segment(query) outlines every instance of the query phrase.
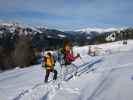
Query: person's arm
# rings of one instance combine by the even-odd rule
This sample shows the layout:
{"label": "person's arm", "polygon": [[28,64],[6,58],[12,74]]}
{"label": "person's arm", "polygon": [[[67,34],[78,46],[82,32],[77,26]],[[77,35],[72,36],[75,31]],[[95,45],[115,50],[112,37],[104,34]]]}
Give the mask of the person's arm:
{"label": "person's arm", "polygon": [[74,57],[74,55],[72,53],[68,55],[71,62],[72,61],[73,61],[79,57],[79,55],[78,55]]}
{"label": "person's arm", "polygon": [[68,53],[66,57],[67,62],[71,62],[78,58],[79,57],[80,57],[79,53],[75,58],[74,55],[72,53]]}
{"label": "person's arm", "polygon": [[75,60],[76,59],[80,57],[80,54],[77,54],[77,56],[75,56]]}

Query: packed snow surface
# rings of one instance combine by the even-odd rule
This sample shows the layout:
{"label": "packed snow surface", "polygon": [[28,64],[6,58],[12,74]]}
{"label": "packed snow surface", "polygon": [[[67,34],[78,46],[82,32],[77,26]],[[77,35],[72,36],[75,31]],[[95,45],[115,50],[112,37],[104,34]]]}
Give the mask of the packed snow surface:
{"label": "packed snow surface", "polygon": [[[88,67],[78,76],[76,76],[67,81],[61,81],[60,77],[58,79],[57,81],[51,81],[52,77],[52,73],[50,76],[49,80],[50,82],[46,84],[44,83],[45,69],[40,66],[42,65],[37,65],[26,68],[21,69],[19,68],[12,70],[0,73],[0,100],[133,100],[133,94],[132,96],[133,90],[133,42],[132,40],[128,40],[128,44],[126,45],[122,45],[121,41],[112,43],[99,45],[95,45],[95,47],[102,48],[98,51],[100,52],[98,56],[94,56],[94,57],[87,55],[88,47],[89,46],[81,47],[76,47],[72,50],[76,53],[81,53],[81,58],[78,58],[74,63],[75,65],[83,67],[84,63],[87,63],[86,67]],[[57,61],[55,68],[56,68],[58,72],[58,76],[60,76],[60,75],[61,71],[60,65]],[[106,52],[109,49],[110,53]],[[101,59],[98,62],[97,59]],[[93,64],[90,62],[93,61]],[[104,51],[104,53],[100,53]]]}

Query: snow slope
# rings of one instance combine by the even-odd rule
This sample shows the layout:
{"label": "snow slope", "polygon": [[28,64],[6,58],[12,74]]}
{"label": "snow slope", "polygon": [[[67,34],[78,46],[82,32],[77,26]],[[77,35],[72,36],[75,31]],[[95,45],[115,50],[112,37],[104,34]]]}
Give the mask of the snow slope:
{"label": "snow slope", "polygon": [[[96,67],[97,69],[88,73],[84,74],[77,78],[69,81],[66,86],[61,90],[59,90],[53,99],[54,100],[59,100],[60,98],[64,100],[99,100],[99,98],[100,96],[101,98],[100,100],[121,100],[120,98],[124,98],[122,100],[132,100],[133,96],[131,94],[133,91],[132,86],[133,88],[133,81],[131,78],[133,74],[131,72],[133,71],[133,67],[132,69],[133,64],[132,60],[133,54],[132,52],[127,53],[127,52],[125,53],[121,53],[113,55],[107,56],[105,56],[104,60],[101,62],[94,65],[93,67]],[[121,73],[122,68],[124,71],[125,69],[125,73]],[[120,75],[122,77],[119,79]],[[120,91],[122,90],[127,90],[125,91]],[[115,87],[118,87],[116,90]],[[121,86],[121,82],[123,83]],[[128,92],[125,94],[123,93]],[[110,88],[113,87],[115,88]],[[118,94],[120,93],[121,95]],[[130,73],[128,73],[129,71]],[[124,59],[121,59],[122,58]],[[119,89],[120,88],[122,89]],[[117,92],[114,92],[115,91]],[[128,99],[125,99],[126,98]]]}
{"label": "snow slope", "polygon": [[132,92],[133,88],[133,69],[132,64],[129,69],[129,67],[120,69],[115,71],[111,72],[106,81],[106,82],[103,83],[99,89],[94,95],[92,98],[92,100],[132,100],[133,98],[132,94],[133,90]]}
{"label": "snow slope", "polygon": [[79,54],[80,52],[81,57],[82,56],[88,55],[89,49],[90,47],[91,49],[91,51],[95,51],[96,53],[96,55],[103,55],[112,54],[116,53],[123,52],[131,50],[133,50],[133,40],[127,40],[128,45],[127,43],[127,45],[123,45],[123,41],[119,41],[115,42],[102,44],[96,45],[91,45],[79,47],[77,46],[73,47],[73,51],[76,56],[78,52]]}
{"label": "snow slope", "polygon": [[[93,57],[89,56],[86,55],[85,51],[87,50],[88,46],[83,48],[82,47],[77,49],[76,47],[75,51],[79,49],[79,51],[82,55],[82,59],[77,59],[75,62],[76,65],[83,63],[88,62],[88,68],[86,71],[79,76],[74,77],[71,79],[65,82],[63,82],[59,80],[56,82],[51,82],[47,84],[43,83],[45,72],[43,68],[41,68],[41,65],[37,65],[22,69],[18,68],[17,68],[13,70],[0,73],[0,100],[132,100],[133,96],[132,94],[133,90],[133,66],[133,59],[133,49],[132,43],[131,39],[126,47],[121,45],[119,45],[119,42],[107,44],[104,44],[99,47],[101,47],[108,50],[108,46],[110,46],[109,48],[112,53],[108,55],[109,54],[105,54],[100,56]],[[98,58],[102,59],[101,60],[90,65],[90,60],[93,59],[93,61]],[[56,68],[58,71],[60,76],[60,67],[59,63],[56,63]],[[51,73],[50,80],[52,79],[52,75]],[[114,52],[113,50],[117,51],[119,52]],[[91,68],[94,70],[90,70],[89,68]]]}
{"label": "snow slope", "polygon": [[0,74],[0,96],[1,100],[11,100],[15,97],[20,93],[26,89],[31,87],[37,83],[43,81],[43,75],[44,77],[43,71],[40,66],[39,64],[39,66],[35,66],[28,68],[21,69],[17,69],[10,71],[4,72]]}

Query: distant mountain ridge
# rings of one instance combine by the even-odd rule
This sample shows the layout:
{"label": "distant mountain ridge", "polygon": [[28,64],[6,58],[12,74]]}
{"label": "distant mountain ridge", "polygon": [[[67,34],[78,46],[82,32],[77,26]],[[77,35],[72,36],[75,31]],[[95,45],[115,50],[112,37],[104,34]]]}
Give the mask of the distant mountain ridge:
{"label": "distant mountain ridge", "polygon": [[72,40],[72,36],[64,32],[54,29],[48,29],[45,27],[32,26],[18,23],[10,22],[12,23],[3,22],[1,23],[0,24],[0,45],[6,47],[4,46],[8,46],[7,45],[5,40],[11,40],[12,42],[12,46],[15,42],[15,40],[17,37],[26,36],[30,37],[32,39],[33,47],[38,48],[54,48],[59,46],[57,45],[63,45],[63,41],[68,38],[68,39]]}
{"label": "distant mountain ridge", "polygon": [[120,31],[124,29],[125,28],[83,28],[85,29],[74,30],[77,32],[84,32],[88,33],[88,34],[92,32],[96,32],[100,34],[101,33],[109,32]]}
{"label": "distant mountain ridge", "polygon": [[88,35],[87,34],[93,37],[93,36],[98,35],[104,33],[117,31],[118,32],[122,30],[124,30],[124,28],[92,28],[88,27],[90,28],[85,28],[72,31],[63,31],[65,32],[55,29],[49,29],[45,26],[41,27],[43,26],[33,26],[25,24],[14,22],[6,22],[0,21],[0,33],[2,33],[4,29],[5,30],[6,30],[12,33],[13,32],[14,32],[16,28],[29,29],[32,31],[32,34],[41,33],[45,32],[48,33],[45,31],[51,31],[49,32],[53,31],[57,31],[55,33],[56,35],[58,30],[58,32],[62,32],[64,34],[58,34],[59,37],[68,37],[65,35],[69,35],[68,34],[70,35],[81,34],[83,35],[84,34]]}
{"label": "distant mountain ridge", "polygon": [[[115,32],[118,33],[119,38],[120,40],[121,35],[120,35],[121,33],[124,34],[120,31],[126,32],[125,30],[129,29],[130,32],[130,28],[87,28],[71,31],[62,31],[55,29],[50,29],[45,26],[33,26],[19,23],[13,22],[1,22],[0,20],[0,44],[4,43],[3,41],[5,40],[2,38],[8,37],[8,39],[12,39],[11,42],[15,36],[15,35],[19,35],[19,36],[23,35],[28,36],[26,35],[31,36],[34,47],[45,47],[47,44],[47,48],[49,46],[55,47],[53,46],[58,47],[57,45],[62,45],[64,40],[67,39],[74,44],[79,45],[86,45],[90,44],[101,43],[97,41],[100,41],[105,42],[105,38],[109,35]],[[129,34],[131,38],[131,33],[133,32],[131,32]],[[132,31],[132,27],[131,30]]]}

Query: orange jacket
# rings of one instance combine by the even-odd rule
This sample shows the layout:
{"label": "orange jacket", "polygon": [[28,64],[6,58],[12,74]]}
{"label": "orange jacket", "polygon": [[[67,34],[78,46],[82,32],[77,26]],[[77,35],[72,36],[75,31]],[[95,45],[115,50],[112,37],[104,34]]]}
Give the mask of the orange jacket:
{"label": "orange jacket", "polygon": [[54,61],[53,57],[51,57],[47,55],[46,58],[45,62],[46,68],[47,69],[53,69],[54,67]]}

